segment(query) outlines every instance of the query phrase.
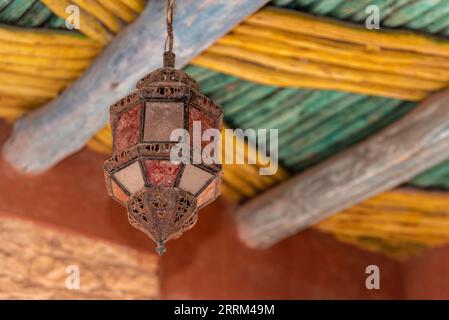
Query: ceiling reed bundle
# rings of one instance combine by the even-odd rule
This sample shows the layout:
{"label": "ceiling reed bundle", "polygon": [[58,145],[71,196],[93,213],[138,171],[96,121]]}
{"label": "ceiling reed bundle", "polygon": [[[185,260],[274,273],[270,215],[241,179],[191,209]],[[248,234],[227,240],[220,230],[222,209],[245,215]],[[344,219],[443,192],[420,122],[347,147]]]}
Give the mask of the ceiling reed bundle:
{"label": "ceiling reed bundle", "polygon": [[[29,110],[35,108],[56,97],[86,70],[108,41],[128,23],[132,22],[144,8],[145,0],[136,0],[104,1],[114,6],[109,8],[102,6],[100,2],[80,0],[66,1],[44,0],[40,1],[28,0],[3,1],[4,6],[0,13],[0,21],[9,24],[0,26],[0,116],[10,120],[14,120]],[[80,31],[84,34],[57,29],[65,27],[65,20],[68,15],[65,11],[68,5],[77,5],[81,8],[80,17]],[[41,27],[48,28],[34,29],[28,29],[20,27]]]}
{"label": "ceiling reed bundle", "polygon": [[[449,42],[443,42],[429,37],[407,32],[381,32],[373,33],[361,27],[320,19],[300,13],[272,8],[267,8],[252,16],[200,56],[195,59],[192,63],[205,67],[267,85],[291,87],[336,90],[416,101],[421,100],[434,91],[444,88],[449,82]],[[241,73],[242,68],[248,72]]]}

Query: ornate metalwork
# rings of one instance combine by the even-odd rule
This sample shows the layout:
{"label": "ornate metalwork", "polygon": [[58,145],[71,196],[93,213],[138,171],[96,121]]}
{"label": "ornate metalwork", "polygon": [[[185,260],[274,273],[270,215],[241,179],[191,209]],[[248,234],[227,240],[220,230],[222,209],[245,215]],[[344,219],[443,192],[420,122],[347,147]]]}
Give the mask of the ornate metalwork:
{"label": "ornate metalwork", "polygon": [[192,195],[178,188],[156,187],[154,188],[147,188],[133,195],[128,203],[128,214],[129,220],[133,226],[142,231],[152,239],[158,246],[156,250],[160,255],[165,251],[164,243],[169,240],[178,238],[184,232],[192,228],[197,221],[196,198]]}
{"label": "ornate metalwork", "polygon": [[[160,255],[165,251],[164,244],[168,240],[177,238],[184,232],[192,228],[197,220],[197,210],[216,199],[220,195],[221,166],[217,164],[206,164],[202,162],[198,164],[172,164],[169,151],[179,142],[170,140],[168,133],[172,130],[180,128],[192,131],[192,121],[200,121],[202,131],[212,127],[221,130],[223,114],[222,109],[211,100],[199,93],[199,85],[194,79],[182,71],[169,67],[164,67],[153,72],[139,81],[134,92],[111,106],[110,114],[113,136],[113,156],[103,164],[109,194],[116,200],[128,208],[129,221],[136,228],[144,232],[158,245],[157,251]],[[194,152],[193,147],[191,147],[190,158]]]}
{"label": "ornate metalwork", "polygon": [[192,77],[180,70],[175,69],[175,56],[173,50],[173,0],[169,0],[167,13],[168,49],[164,54],[164,67],[151,72],[137,83],[136,90],[110,107],[110,118],[113,136],[113,156],[103,164],[109,194],[128,209],[128,217],[131,225],[147,234],[157,245],[156,251],[161,255],[165,250],[164,245],[166,241],[177,238],[184,232],[192,228],[197,220],[197,210],[216,199],[220,195],[221,173],[221,165],[205,163],[201,157],[200,163],[192,161],[193,156],[202,151],[190,146],[186,161],[174,163],[170,157],[171,151],[179,142],[170,135],[175,129],[184,129],[192,135],[194,121],[201,123],[201,133],[210,128],[221,130],[223,115],[223,109],[199,92],[199,85]]}

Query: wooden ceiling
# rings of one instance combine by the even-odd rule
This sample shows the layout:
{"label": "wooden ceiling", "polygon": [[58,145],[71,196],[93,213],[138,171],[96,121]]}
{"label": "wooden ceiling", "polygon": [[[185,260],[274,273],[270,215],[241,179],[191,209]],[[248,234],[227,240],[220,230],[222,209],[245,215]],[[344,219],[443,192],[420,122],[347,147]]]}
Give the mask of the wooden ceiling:
{"label": "wooden ceiling", "polygon": [[[224,37],[217,31],[217,42],[203,54],[196,57],[186,69],[200,81],[203,92],[224,106],[227,126],[246,128],[280,128],[280,159],[283,169],[274,177],[258,176],[258,165],[225,166],[224,193],[231,199],[241,202],[258,196],[296,174],[304,172],[375,134],[411,112],[424,97],[447,86],[449,78],[445,68],[449,63],[449,43],[445,38],[449,32],[449,20],[444,13],[449,11],[449,4],[444,1],[371,0],[365,1],[277,0],[270,4],[287,10],[264,8]],[[90,66],[97,54],[105,62],[108,54],[102,55],[103,47],[143,12],[145,2],[137,0],[119,0],[115,6],[99,1],[83,6],[84,1],[12,0],[0,2],[0,22],[18,28],[0,27],[0,74],[0,116],[13,121],[23,114],[42,106],[68,88],[67,96],[77,88],[69,86]],[[368,213],[365,223],[363,217],[351,215],[352,208],[323,222],[316,227],[334,234],[338,238],[365,248],[404,258],[421,250],[410,250],[410,241],[416,244],[415,248],[425,248],[446,242],[446,234],[427,227],[435,211],[424,203],[433,203],[434,193],[420,189],[439,189],[438,196],[444,197],[449,181],[449,161],[408,180],[408,186],[414,188],[411,196],[422,200],[418,203],[410,199],[410,207],[398,202],[382,218],[389,226],[378,229]],[[365,9],[368,4],[379,5],[383,29],[401,29],[377,36],[357,26],[364,24]],[[71,137],[81,146],[105,123],[107,104],[90,106],[91,114],[98,113],[94,126],[87,128],[77,123],[71,133],[81,130],[84,134]],[[81,33],[65,30],[65,8],[69,3],[78,4],[89,19],[82,24]],[[92,137],[88,145],[98,151],[108,154],[111,145],[110,130],[106,127]],[[49,156],[42,162],[55,162],[79,147],[75,147],[55,157]],[[412,233],[403,222],[412,216],[415,226]],[[373,199],[359,205],[375,212],[380,209],[369,205]],[[247,10],[245,16],[268,1],[261,1]],[[391,203],[391,193],[377,196],[387,203]],[[348,226],[342,220],[352,223],[354,232],[347,234]],[[225,24],[228,29],[238,22],[238,18]],[[137,80],[124,77],[127,87]],[[87,110],[82,106],[73,104],[72,110]],[[394,237],[404,235],[407,240],[395,241]],[[211,38],[201,45],[206,46],[215,41]],[[418,32],[404,34],[402,28]],[[425,213],[417,217],[411,214],[415,211]],[[224,7],[236,9],[229,1]],[[131,74],[135,79],[143,70]],[[127,90],[119,87],[117,95]],[[49,134],[32,127],[45,136]],[[342,20],[356,24],[341,24]],[[242,142],[240,151],[247,147]],[[430,34],[439,37],[436,42]],[[183,58],[186,62],[194,56]],[[401,189],[392,192],[404,193]],[[373,227],[365,230],[367,224]]]}

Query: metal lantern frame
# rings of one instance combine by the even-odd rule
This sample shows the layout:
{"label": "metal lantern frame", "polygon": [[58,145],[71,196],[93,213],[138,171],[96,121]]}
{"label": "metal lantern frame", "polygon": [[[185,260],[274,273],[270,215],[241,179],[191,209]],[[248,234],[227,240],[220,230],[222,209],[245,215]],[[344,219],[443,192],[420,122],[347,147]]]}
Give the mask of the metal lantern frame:
{"label": "metal lantern frame", "polygon": [[[197,220],[197,211],[219,197],[222,172],[221,164],[205,164],[202,158],[199,164],[193,164],[194,147],[190,142],[189,163],[172,164],[169,153],[179,141],[171,141],[170,139],[152,140],[151,136],[160,138],[172,129],[182,128],[189,131],[191,138],[193,121],[201,121],[201,133],[210,128],[214,128],[221,131],[223,119],[223,111],[221,107],[199,92],[199,85],[192,77],[180,70],[174,69],[168,59],[164,68],[157,69],[139,81],[135,91],[110,107],[110,117],[113,135],[113,156],[103,164],[109,194],[122,205],[127,206],[129,220],[132,225],[146,234],[158,244],[158,251],[161,255],[164,250],[163,245],[166,241],[179,237],[182,233],[193,227]],[[168,170],[165,175],[160,171]]]}

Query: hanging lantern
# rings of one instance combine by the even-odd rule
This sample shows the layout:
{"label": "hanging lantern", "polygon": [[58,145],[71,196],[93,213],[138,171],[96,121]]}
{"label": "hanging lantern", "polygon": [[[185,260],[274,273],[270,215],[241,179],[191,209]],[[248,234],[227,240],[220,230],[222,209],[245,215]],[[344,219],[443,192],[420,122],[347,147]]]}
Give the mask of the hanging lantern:
{"label": "hanging lantern", "polygon": [[184,129],[193,137],[194,122],[201,124],[201,133],[210,128],[221,129],[223,116],[222,108],[205,96],[199,93],[199,85],[192,77],[180,70],[174,69],[175,57],[172,51],[173,43],[172,23],[173,1],[169,0],[167,19],[169,48],[164,54],[164,67],[154,71],[139,81],[136,86],[136,90],[110,107],[110,116],[113,138],[113,156],[103,164],[109,194],[117,201],[127,207],[129,221],[131,225],[147,234],[157,245],[156,250],[161,256],[165,250],[164,245],[166,241],[176,238],[194,226],[197,220],[197,211],[217,198],[220,194],[221,174],[221,165],[214,163],[193,160],[194,154],[201,154],[201,150],[197,150],[190,144],[186,162],[172,161],[171,153],[180,141],[172,139],[172,132],[177,129]]}

